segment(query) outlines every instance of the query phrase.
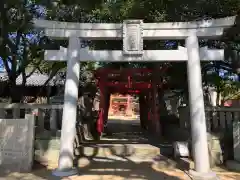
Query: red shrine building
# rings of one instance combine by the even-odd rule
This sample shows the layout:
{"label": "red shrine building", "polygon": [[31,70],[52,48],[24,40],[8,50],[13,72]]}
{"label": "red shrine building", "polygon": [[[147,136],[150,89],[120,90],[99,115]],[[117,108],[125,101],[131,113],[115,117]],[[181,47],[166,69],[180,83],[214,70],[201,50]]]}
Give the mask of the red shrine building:
{"label": "red shrine building", "polygon": [[[100,68],[96,70],[95,75],[97,80],[97,84],[100,90],[100,105],[99,114],[97,122],[97,130],[100,135],[104,132],[104,126],[107,122],[109,115],[112,115],[115,105],[115,111],[119,112],[121,108],[125,110],[126,115],[131,113],[132,107],[128,104],[130,104],[131,98],[125,98],[125,102],[119,102],[116,108],[116,104],[111,97],[111,94],[119,93],[122,94],[127,94],[129,95],[134,94],[139,96],[140,120],[143,128],[152,128],[155,133],[160,133],[160,115],[159,117],[160,111],[158,97],[158,91],[162,88],[164,83],[160,77],[158,76],[162,74],[166,71],[167,67],[162,67],[158,69],[138,68],[129,68],[118,70],[107,68]],[[111,107],[109,112],[109,107]]]}
{"label": "red shrine building", "polygon": [[136,119],[138,114],[139,114],[139,106],[138,99],[137,99],[133,96],[129,94],[112,94],[110,97],[110,102],[108,114],[109,119],[110,119],[123,116],[125,118]]}

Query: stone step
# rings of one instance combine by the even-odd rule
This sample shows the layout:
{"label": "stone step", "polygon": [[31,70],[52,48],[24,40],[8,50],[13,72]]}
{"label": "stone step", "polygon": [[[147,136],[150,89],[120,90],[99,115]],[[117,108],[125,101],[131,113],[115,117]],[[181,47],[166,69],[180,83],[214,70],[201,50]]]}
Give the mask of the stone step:
{"label": "stone step", "polygon": [[[80,157],[86,157],[91,158],[95,156],[104,156],[108,157],[109,156],[130,157],[135,157],[144,159],[148,160],[154,158],[155,156],[160,154],[160,148],[151,145],[145,144],[98,144],[94,145],[84,145],[79,147],[75,149],[75,154]],[[35,148],[37,153],[37,154],[46,156],[50,152],[54,152],[58,154],[59,153],[59,141],[55,140],[53,141],[56,141],[51,143],[54,145],[50,145],[47,149],[47,147],[39,146]],[[57,142],[58,144],[56,147]]]}
{"label": "stone step", "polygon": [[[118,161],[123,162],[127,160],[138,163],[146,162],[153,163],[156,161],[156,157],[158,157],[163,154],[172,155],[173,151],[172,149],[172,145],[162,144],[158,143],[160,138],[156,137],[154,138],[149,136],[146,132],[142,132],[139,124],[129,123],[112,123],[111,121],[106,129],[105,133],[102,138],[98,141],[86,141],[78,143],[75,153],[79,160],[81,164],[85,164],[90,161]],[[36,137],[35,146],[35,159],[39,161],[44,162],[48,164],[52,164],[57,163],[59,154],[60,144],[60,132],[57,132],[53,138],[49,132],[45,132],[40,134]]]}
{"label": "stone step", "polygon": [[[129,140],[130,139],[120,139],[122,140],[116,139],[103,138],[101,141],[93,141],[86,143],[79,144],[79,146],[83,146],[86,148],[104,148],[109,147],[117,149],[125,148],[129,148],[132,149],[132,147],[136,149],[142,149],[140,150],[149,149],[160,150],[161,148],[161,153],[165,153],[165,151],[169,151],[172,150],[172,144],[162,143],[151,142],[146,140],[142,141],[133,141],[133,139]],[[50,149],[56,150],[60,149],[60,138],[52,138],[50,139],[36,139],[35,142],[35,149],[46,151]]]}
{"label": "stone step", "polygon": [[[75,153],[80,159],[85,158],[89,159],[96,158],[103,158],[122,159],[127,158],[135,162],[153,162],[156,157],[163,153],[167,154],[172,154],[172,147],[170,146],[159,145],[157,146],[149,144],[141,144],[113,143],[109,142],[108,144],[84,144],[75,149]],[[59,155],[60,141],[59,139],[45,140],[40,140],[38,139],[35,144],[35,157],[37,161],[52,163],[56,163]]]}
{"label": "stone step", "polygon": [[[82,156],[75,161],[79,167],[84,167],[89,165],[90,164],[101,165],[101,169],[105,169],[106,167],[111,168],[108,166],[112,164],[125,164],[129,165],[138,164],[142,164],[146,163],[151,165],[159,169],[174,169],[178,168],[186,170],[186,169],[193,168],[193,162],[186,158],[176,159],[174,159],[161,155],[157,151],[144,149],[146,150],[139,152],[140,151],[133,153],[135,154],[125,154],[121,152],[119,153],[120,154],[111,152],[109,149],[106,150],[100,149],[96,155],[94,151],[92,148],[91,152],[87,151],[88,147],[87,149],[84,149],[86,153]],[[59,150],[51,150],[41,155],[39,150],[38,150],[36,151],[35,152],[35,160],[36,160],[41,163],[50,166],[56,166],[58,162],[59,152]],[[107,165],[109,161],[109,165]]]}

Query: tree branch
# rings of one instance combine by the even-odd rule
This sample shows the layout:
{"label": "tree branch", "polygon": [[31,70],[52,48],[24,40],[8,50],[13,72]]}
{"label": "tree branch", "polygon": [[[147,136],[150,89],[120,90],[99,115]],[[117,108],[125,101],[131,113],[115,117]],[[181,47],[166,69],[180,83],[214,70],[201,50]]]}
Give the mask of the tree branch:
{"label": "tree branch", "polygon": [[18,49],[20,45],[20,41],[21,35],[22,34],[20,30],[18,30],[17,33],[16,39],[16,43],[14,49],[11,51],[13,52],[12,59],[12,68],[11,66],[12,71],[12,75],[17,77],[17,73],[16,75],[17,69],[16,70],[17,66],[17,61],[18,53]]}
{"label": "tree branch", "polygon": [[39,70],[39,67],[37,67],[41,64],[41,60],[40,60],[35,64],[34,65],[35,67],[33,69],[26,77],[27,78],[31,76],[38,68]]}
{"label": "tree branch", "polygon": [[55,69],[55,68],[57,65],[57,63],[54,63],[52,66],[52,70],[49,76],[49,77],[42,86],[37,94],[36,94],[34,99],[36,99],[42,92],[44,88],[50,81],[57,73],[61,68],[59,68]]}
{"label": "tree branch", "polygon": [[4,3],[0,6],[1,10],[0,8],[1,16],[1,26],[0,31],[1,29],[0,37],[1,35],[2,43],[0,45],[0,49],[2,52],[1,54],[4,65],[7,72],[9,78],[11,75],[11,71],[9,67],[7,58],[8,58],[7,54],[7,50],[6,47],[7,49],[8,32],[5,30],[7,29],[6,26],[8,25],[7,20],[8,22],[7,15],[7,7],[5,7],[5,3],[7,2],[2,2]]}

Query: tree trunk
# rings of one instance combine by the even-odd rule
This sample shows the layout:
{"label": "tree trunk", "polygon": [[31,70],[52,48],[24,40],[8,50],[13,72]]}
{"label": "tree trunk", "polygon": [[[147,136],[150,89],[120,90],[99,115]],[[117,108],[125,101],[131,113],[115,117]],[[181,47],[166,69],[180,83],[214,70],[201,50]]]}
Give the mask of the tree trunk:
{"label": "tree trunk", "polygon": [[10,89],[11,103],[20,103],[22,99],[22,95],[21,94],[23,93],[19,92],[19,88],[16,87],[18,86],[11,86]]}
{"label": "tree trunk", "polygon": [[164,100],[164,92],[161,90],[159,90],[159,102],[161,111],[160,112],[160,116],[164,116],[168,115],[168,113],[166,103]]}
{"label": "tree trunk", "polygon": [[23,93],[25,89],[26,85],[26,76],[25,69],[22,73],[22,83],[19,87],[16,83],[17,75],[15,74],[11,76],[10,76],[9,80],[10,78],[10,92],[11,102],[14,103],[20,103],[23,99]]}
{"label": "tree trunk", "polygon": [[159,89],[159,97],[158,101],[159,99],[160,113],[160,119],[159,119],[161,126],[160,125],[161,129],[162,136],[165,136],[167,129],[166,130],[167,126],[166,127],[167,121],[168,112],[167,108],[166,103],[164,100],[164,93],[162,89]]}

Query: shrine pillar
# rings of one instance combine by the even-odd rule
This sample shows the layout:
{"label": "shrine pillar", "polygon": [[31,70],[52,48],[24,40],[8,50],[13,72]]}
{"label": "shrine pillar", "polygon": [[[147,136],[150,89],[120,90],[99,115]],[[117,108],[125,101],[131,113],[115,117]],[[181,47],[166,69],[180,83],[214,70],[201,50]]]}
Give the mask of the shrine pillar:
{"label": "shrine pillar", "polygon": [[[103,118],[104,122],[104,126],[106,124],[108,120],[108,116],[110,104],[110,101],[111,95],[108,90],[106,90],[105,91],[105,99],[104,114],[104,120]],[[105,88],[106,89],[106,85]]]}
{"label": "shrine pillar", "polygon": [[113,107],[112,102],[112,98],[111,93],[109,99],[109,104],[108,113],[109,115],[113,115],[113,110],[112,105]]}
{"label": "shrine pillar", "polygon": [[203,91],[202,85],[201,68],[199,50],[199,43],[196,34],[190,34],[186,39],[186,43],[188,58],[187,65],[188,77],[189,97],[190,115],[191,123],[192,143],[192,147],[195,169],[194,173],[193,171],[194,176],[201,176],[207,177],[204,179],[209,179],[208,176],[211,176],[210,169],[208,148],[207,135],[204,104]]}
{"label": "shrine pillar", "polygon": [[148,119],[149,127],[152,131],[154,129],[153,116],[153,92],[151,88],[150,90],[147,97],[146,97],[148,109]]}
{"label": "shrine pillar", "polygon": [[160,130],[160,125],[159,108],[159,100],[158,102],[159,95],[158,91],[157,82],[156,82],[158,77],[157,76],[157,70],[159,69],[155,68],[159,66],[155,66],[153,73],[153,79],[152,83],[153,91],[152,90],[153,94],[152,98],[153,108],[153,126],[154,130],[156,133],[156,134],[160,135],[161,131]]}
{"label": "shrine pillar", "polygon": [[107,106],[107,93],[105,85],[105,79],[101,79],[99,82],[100,94],[100,98],[99,113],[97,123],[97,131],[101,137],[102,132],[103,134],[104,128],[104,122],[105,124],[108,109],[106,108]]}
{"label": "shrine pillar", "polygon": [[140,93],[139,98],[140,118],[141,126],[143,129],[147,129],[149,123],[148,120],[148,108],[146,98],[146,94],[142,93]]}
{"label": "shrine pillar", "polygon": [[76,37],[69,37],[69,44],[67,52],[68,61],[67,62],[67,72],[65,85],[64,100],[63,113],[62,120],[61,141],[59,157],[58,166],[57,170],[52,173],[57,176],[68,176],[73,175],[77,173],[76,169],[73,168],[74,153],[74,147],[73,147],[76,129],[77,107],[78,93],[80,66],[79,48],[81,47],[80,39]]}
{"label": "shrine pillar", "polygon": [[132,110],[132,105],[131,96],[129,95],[127,95],[127,102],[126,115],[128,116],[132,116],[133,115]]}

